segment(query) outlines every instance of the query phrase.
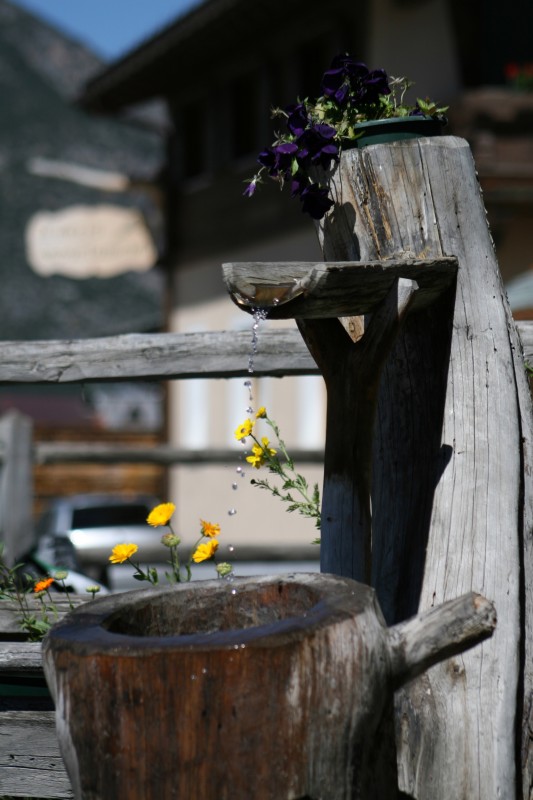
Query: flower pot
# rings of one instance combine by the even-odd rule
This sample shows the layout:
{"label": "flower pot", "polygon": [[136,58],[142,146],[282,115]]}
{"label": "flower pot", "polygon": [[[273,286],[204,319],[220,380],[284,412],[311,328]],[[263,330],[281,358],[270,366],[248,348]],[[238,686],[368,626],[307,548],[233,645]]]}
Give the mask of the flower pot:
{"label": "flower pot", "polygon": [[354,129],[358,136],[356,140],[348,140],[343,146],[343,150],[352,147],[361,148],[373,144],[385,143],[399,140],[442,135],[443,129],[445,123],[437,118],[417,116],[405,116],[364,122],[354,125]]}
{"label": "flower pot", "polygon": [[52,629],[43,646],[44,669],[56,704],[56,723],[61,750],[76,798],[87,800],[159,800],[169,798],[212,800],[279,800],[313,799],[342,800],[369,795],[359,793],[366,757],[375,751],[372,740],[394,682],[411,675],[411,666],[427,658],[428,648],[417,648],[413,662],[408,654],[415,652],[398,629],[386,629],[372,589],[351,580],[328,575],[304,574],[261,578],[209,581],[136,591],[97,599],[78,608]]}

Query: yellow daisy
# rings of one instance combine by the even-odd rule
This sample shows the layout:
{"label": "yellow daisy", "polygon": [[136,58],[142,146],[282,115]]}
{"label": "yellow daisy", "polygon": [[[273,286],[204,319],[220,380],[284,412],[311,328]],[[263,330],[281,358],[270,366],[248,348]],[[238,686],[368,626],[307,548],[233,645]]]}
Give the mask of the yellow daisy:
{"label": "yellow daisy", "polygon": [[176,508],[175,504],[170,502],[166,503],[160,504],[153,509],[147,517],[147,521],[149,525],[156,527],[168,524]]}

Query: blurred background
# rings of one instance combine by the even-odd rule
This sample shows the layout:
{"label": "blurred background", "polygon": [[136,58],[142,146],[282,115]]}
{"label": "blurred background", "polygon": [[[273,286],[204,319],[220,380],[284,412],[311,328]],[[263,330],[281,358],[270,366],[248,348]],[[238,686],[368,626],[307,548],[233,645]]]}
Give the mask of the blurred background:
{"label": "blurred background", "polygon": [[[266,186],[251,200],[243,197],[244,181],[255,173],[257,152],[272,141],[271,108],[317,92],[322,75],[334,55],[345,50],[372,67],[414,79],[416,95],[450,105],[447,133],[467,138],[473,151],[503,278],[515,317],[533,318],[533,4],[528,0],[502,4],[497,0],[275,0],[165,0],[74,3],[69,0],[0,0],[0,339],[7,340],[75,339],[131,333],[251,330],[251,319],[232,304],[222,284],[220,264],[227,261],[322,260],[312,222],[291,199]],[[172,383],[92,384],[51,387],[0,386],[0,415],[16,409],[32,421],[35,442],[95,442],[153,447],[167,443],[186,450],[227,449],[227,463],[215,465],[97,464],[34,465],[32,521],[38,519],[53,498],[102,492],[127,499],[140,494],[176,503],[174,528],[187,542],[197,539],[200,517],[221,524],[221,541],[233,547],[232,558],[252,562],[284,559],[318,569],[314,524],[287,512],[272,498],[236,476],[244,454],[232,435],[251,402],[242,378],[224,381],[190,380]],[[325,394],[320,377],[253,380],[253,405],[264,405],[279,424],[288,446],[309,453],[300,466],[311,482],[321,483],[320,457],[324,444]],[[286,323],[266,322],[260,330]]]}

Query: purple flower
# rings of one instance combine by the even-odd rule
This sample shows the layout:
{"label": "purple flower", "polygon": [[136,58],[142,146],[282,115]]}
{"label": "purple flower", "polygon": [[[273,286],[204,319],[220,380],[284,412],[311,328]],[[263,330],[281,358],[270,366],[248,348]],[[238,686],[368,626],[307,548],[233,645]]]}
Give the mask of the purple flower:
{"label": "purple flower", "polygon": [[316,182],[308,185],[299,193],[302,204],[302,211],[309,214],[312,218],[317,220],[321,219],[330,208],[334,205],[333,201],[328,196],[328,188],[321,188]]}
{"label": "purple flower", "polygon": [[293,159],[298,151],[298,146],[291,142],[287,142],[276,145],[271,148],[267,148],[259,154],[257,161],[268,169],[270,175],[275,177],[281,173],[290,173]]}
{"label": "purple flower", "polygon": [[299,104],[290,105],[285,108],[285,110],[288,115],[286,124],[290,132],[296,136],[298,136],[302,134],[309,122],[309,120],[306,107],[304,103],[297,103]]}
{"label": "purple flower", "polygon": [[335,99],[338,105],[342,107],[345,106],[350,92],[357,86],[359,81],[368,75],[369,71],[367,66],[364,63],[355,61],[352,56],[344,55],[338,55],[333,60],[330,69],[324,73],[322,81],[322,91],[325,96]]}
{"label": "purple flower", "polygon": [[390,94],[387,74],[381,69],[370,71],[365,63],[356,61],[349,55],[335,57],[329,70],[323,75],[322,90],[325,96],[335,99],[339,106],[344,107],[349,103],[353,106],[358,106],[365,103],[369,104],[377,102],[380,94]]}
{"label": "purple flower", "polygon": [[339,146],[334,140],[337,131],[334,128],[326,124],[317,124],[305,130],[297,139],[298,149],[297,159],[301,165],[310,164],[328,169],[332,161],[338,161]]}
{"label": "purple flower", "polygon": [[261,165],[268,169],[271,174],[275,167],[275,163],[276,159],[272,148],[268,147],[259,153],[257,160]]}
{"label": "purple flower", "polygon": [[390,94],[390,89],[388,83],[388,78],[386,72],[380,69],[369,72],[365,77],[361,79],[360,86],[360,103],[374,103],[378,101],[379,95],[383,95]]}
{"label": "purple flower", "polygon": [[244,196],[248,197],[252,197],[256,190],[257,186],[257,177],[256,175],[249,183],[243,193]]}

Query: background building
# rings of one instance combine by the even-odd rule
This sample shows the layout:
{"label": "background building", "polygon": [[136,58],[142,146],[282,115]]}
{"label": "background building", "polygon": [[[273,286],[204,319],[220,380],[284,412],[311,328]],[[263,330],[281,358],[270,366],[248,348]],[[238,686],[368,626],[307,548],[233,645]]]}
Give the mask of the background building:
{"label": "background building", "polygon": [[[160,202],[154,183],[163,165],[162,117],[157,130],[122,120],[95,118],[76,105],[75,98],[86,80],[104,67],[101,61],[86,49],[7,1],[0,0],[0,283],[0,340],[71,339],[161,330],[164,326],[164,275],[158,264],[164,243]],[[13,386],[0,388],[0,414],[14,408],[34,419],[36,440],[66,440],[153,443],[165,436],[164,391],[158,386],[73,386]],[[159,494],[165,491],[165,471],[152,467],[103,467],[70,465],[36,469],[37,511],[48,496],[77,491],[145,490]]]}

